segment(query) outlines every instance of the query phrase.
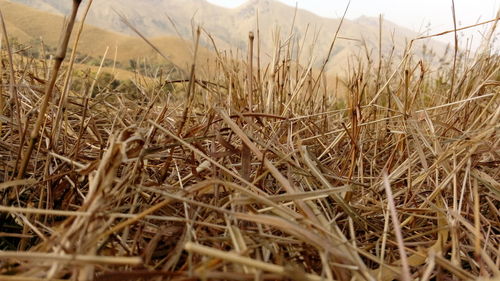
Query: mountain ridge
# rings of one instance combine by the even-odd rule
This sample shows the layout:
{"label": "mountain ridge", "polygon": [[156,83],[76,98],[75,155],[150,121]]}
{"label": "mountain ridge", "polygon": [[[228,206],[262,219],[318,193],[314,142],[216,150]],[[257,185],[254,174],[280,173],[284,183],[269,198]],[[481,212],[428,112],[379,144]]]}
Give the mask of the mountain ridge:
{"label": "mountain ridge", "polygon": [[[294,8],[280,2],[271,0],[250,0],[234,8],[225,8],[212,4],[205,0],[149,0],[145,1],[127,0],[112,0],[98,1],[94,1],[88,17],[87,23],[128,36],[137,37],[135,33],[122,21],[121,14],[144,36],[157,39],[164,37],[180,37],[186,40],[192,40],[194,27],[199,24],[213,37],[218,49],[246,51],[248,43],[248,32],[259,30],[261,39],[258,43],[261,47],[263,60],[271,61],[276,44],[283,42],[292,34],[295,46],[302,46],[298,60],[306,61],[312,56],[317,56],[313,65],[318,66],[326,59],[326,55],[341,20],[321,17],[309,11]],[[333,50],[333,57],[329,60],[337,62],[328,67],[328,71],[339,71],[340,66],[346,65],[349,57],[366,49],[371,50],[377,49],[379,45],[378,19],[370,18],[360,18],[355,20],[344,19],[340,31],[340,36],[337,40]],[[391,52],[393,46],[397,47],[396,53],[402,53],[408,40],[419,36],[419,34],[384,19],[382,37],[383,53]],[[9,0],[43,10],[57,11],[62,15],[69,10],[70,1],[50,0]],[[444,45],[433,41],[425,41],[418,44],[427,44],[438,53],[444,51]],[[203,36],[202,45],[211,50],[212,41]],[[257,13],[259,22],[257,27]]]}
{"label": "mountain ridge", "polygon": [[[42,41],[47,45],[53,47],[57,46],[59,39],[59,32],[62,28],[64,18],[60,16],[32,8],[10,1],[0,0],[0,8],[3,14],[7,30],[9,35],[24,44],[28,44],[33,45],[33,41]],[[107,30],[91,25],[86,24],[79,42],[79,51],[83,54],[95,57],[103,56],[108,48],[108,58],[113,60],[116,55],[117,61],[127,64],[131,60],[143,58],[160,60],[159,55],[140,38]],[[163,61],[162,63],[170,63],[185,70],[192,60],[191,43],[181,38],[173,36],[162,36],[164,37],[151,39],[154,45],[163,50],[167,55],[169,61]],[[200,50],[200,57],[211,57],[211,52],[203,47]]]}

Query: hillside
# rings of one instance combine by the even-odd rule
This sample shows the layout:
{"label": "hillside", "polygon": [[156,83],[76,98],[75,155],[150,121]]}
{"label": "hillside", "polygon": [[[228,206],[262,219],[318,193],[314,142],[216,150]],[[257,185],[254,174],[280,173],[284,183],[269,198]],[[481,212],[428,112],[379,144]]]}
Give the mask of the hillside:
{"label": "hillside", "polygon": [[[112,60],[116,57],[117,61],[124,66],[129,66],[131,60],[142,59],[148,59],[154,62],[164,64],[173,64],[184,70],[192,61],[192,48],[193,43],[174,36],[164,36],[160,38],[153,38],[151,41],[168,57],[169,61],[165,62],[161,57],[140,38],[103,29],[90,25],[85,25],[80,42],[78,51],[83,54],[98,58],[103,56],[107,48],[109,48],[107,58]],[[54,46],[58,43],[59,35],[64,19],[62,16],[30,8],[23,5],[2,0],[0,3],[0,8],[3,12],[9,36],[21,43],[33,45],[41,39],[47,46]],[[210,51],[204,48],[200,48],[200,57],[205,58],[210,57]]]}
{"label": "hillside", "polygon": [[[119,13],[123,15],[143,34],[150,37],[181,37],[192,41],[192,23],[201,24],[205,30],[213,36],[219,49],[246,49],[249,31],[257,32],[257,13],[259,18],[260,39],[263,60],[271,61],[278,32],[281,44],[289,37],[291,29],[296,41],[295,46],[303,46],[299,56],[300,61],[308,60],[313,54],[316,58],[315,65],[319,66],[324,60],[341,19],[324,18],[304,10],[294,8],[274,0],[251,0],[233,10],[213,5],[204,0],[107,0],[105,1],[94,1],[88,20],[90,24],[120,33],[135,36],[132,30],[121,21]],[[378,33],[379,25],[377,19],[363,17],[357,20],[345,20],[339,34],[343,39],[337,40],[329,68],[331,70],[338,70],[345,65],[349,57],[357,53],[377,50],[379,43]],[[382,42],[383,54],[389,54],[393,46],[397,46],[395,55],[401,54],[408,40],[416,38],[419,34],[390,22],[384,21]],[[11,0],[11,1],[25,4],[42,10],[64,14],[68,9],[71,2],[55,0]],[[420,48],[425,44],[439,54],[443,52],[445,45],[432,41],[427,41],[416,44],[416,55],[420,54]],[[206,47],[211,48],[211,43],[206,37],[202,42]],[[294,16],[295,22],[292,28]]]}

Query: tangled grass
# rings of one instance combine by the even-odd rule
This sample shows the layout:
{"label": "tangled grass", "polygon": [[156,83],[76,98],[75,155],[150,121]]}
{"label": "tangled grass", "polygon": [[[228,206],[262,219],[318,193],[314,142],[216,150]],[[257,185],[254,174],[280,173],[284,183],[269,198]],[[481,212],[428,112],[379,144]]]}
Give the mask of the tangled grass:
{"label": "tangled grass", "polygon": [[[173,81],[163,78],[136,80],[137,94],[133,98],[104,88],[93,98],[95,77],[81,77],[82,92],[74,92],[66,85],[72,82],[71,64],[63,64],[60,71],[48,71],[49,60],[39,64],[4,50],[8,63],[4,64],[1,99],[0,183],[0,280],[437,280],[499,279],[500,273],[500,177],[499,173],[500,57],[486,51],[449,58],[452,63],[434,70],[432,65],[413,56],[410,46],[399,61],[357,62],[344,80],[345,98],[334,98],[340,90],[325,83],[324,74],[294,65],[291,48],[286,45],[277,49],[271,64],[257,71],[251,47],[247,63],[217,53],[216,66],[201,80],[193,63],[190,79]],[[54,77],[45,115],[39,115],[49,84],[47,77]],[[164,84],[174,84],[175,93],[165,91]],[[27,153],[29,141],[33,141],[33,153]],[[41,126],[36,129],[36,116],[41,116]],[[18,172],[26,159],[26,170]]]}

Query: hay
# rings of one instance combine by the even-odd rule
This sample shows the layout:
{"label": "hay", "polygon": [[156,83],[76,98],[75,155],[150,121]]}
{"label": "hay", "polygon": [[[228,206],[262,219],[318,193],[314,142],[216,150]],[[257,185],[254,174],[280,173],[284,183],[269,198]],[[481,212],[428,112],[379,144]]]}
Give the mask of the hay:
{"label": "hay", "polygon": [[[193,63],[189,80],[173,81],[170,90],[165,90],[165,78],[137,79],[134,97],[104,87],[94,96],[93,76],[81,77],[85,89],[62,94],[65,71],[72,71],[64,64],[46,114],[39,110],[43,95],[37,89],[47,75],[36,63],[14,55],[11,65],[15,71],[3,70],[0,153],[2,205],[0,209],[0,280],[230,280],[408,280],[498,278],[500,265],[500,177],[499,173],[500,61],[498,55],[480,52],[471,57],[453,57],[455,67],[442,67],[437,71],[425,61],[415,59],[411,46],[397,62],[363,60],[353,63],[345,83],[345,98],[333,98],[339,94],[311,69],[294,66],[292,46],[278,43],[272,64],[257,72],[252,66],[252,53],[247,62],[217,53],[216,69],[203,73],[199,64]],[[33,153],[27,153],[27,134],[34,129]],[[16,179],[23,157],[27,157],[25,174]],[[41,127],[33,125],[36,113],[42,114]]]}

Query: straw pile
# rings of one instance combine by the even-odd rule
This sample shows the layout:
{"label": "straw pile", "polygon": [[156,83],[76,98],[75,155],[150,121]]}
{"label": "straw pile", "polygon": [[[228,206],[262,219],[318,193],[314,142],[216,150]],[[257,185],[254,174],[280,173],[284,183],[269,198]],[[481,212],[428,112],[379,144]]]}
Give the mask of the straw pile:
{"label": "straw pile", "polygon": [[[345,82],[345,99],[334,98],[339,89],[324,83],[323,74],[294,65],[291,48],[287,45],[278,48],[270,65],[257,71],[251,47],[247,63],[217,54],[217,66],[203,79],[198,79],[196,63],[186,81],[169,81],[163,78],[136,80],[137,93],[134,98],[102,87],[94,97],[96,76],[73,77],[69,62],[56,69],[57,59],[51,72],[5,48],[1,99],[0,180],[0,280],[418,280],[462,280],[500,278],[500,176],[499,172],[500,58],[487,52],[443,58],[451,63],[433,71],[431,64],[414,58],[410,46],[402,58],[394,62],[383,59],[354,63]],[[86,87],[80,92],[69,91],[73,78]],[[45,97],[49,96],[46,112],[41,115]],[[173,92],[166,91],[165,84],[172,84]],[[41,127],[35,127],[39,115]]]}

